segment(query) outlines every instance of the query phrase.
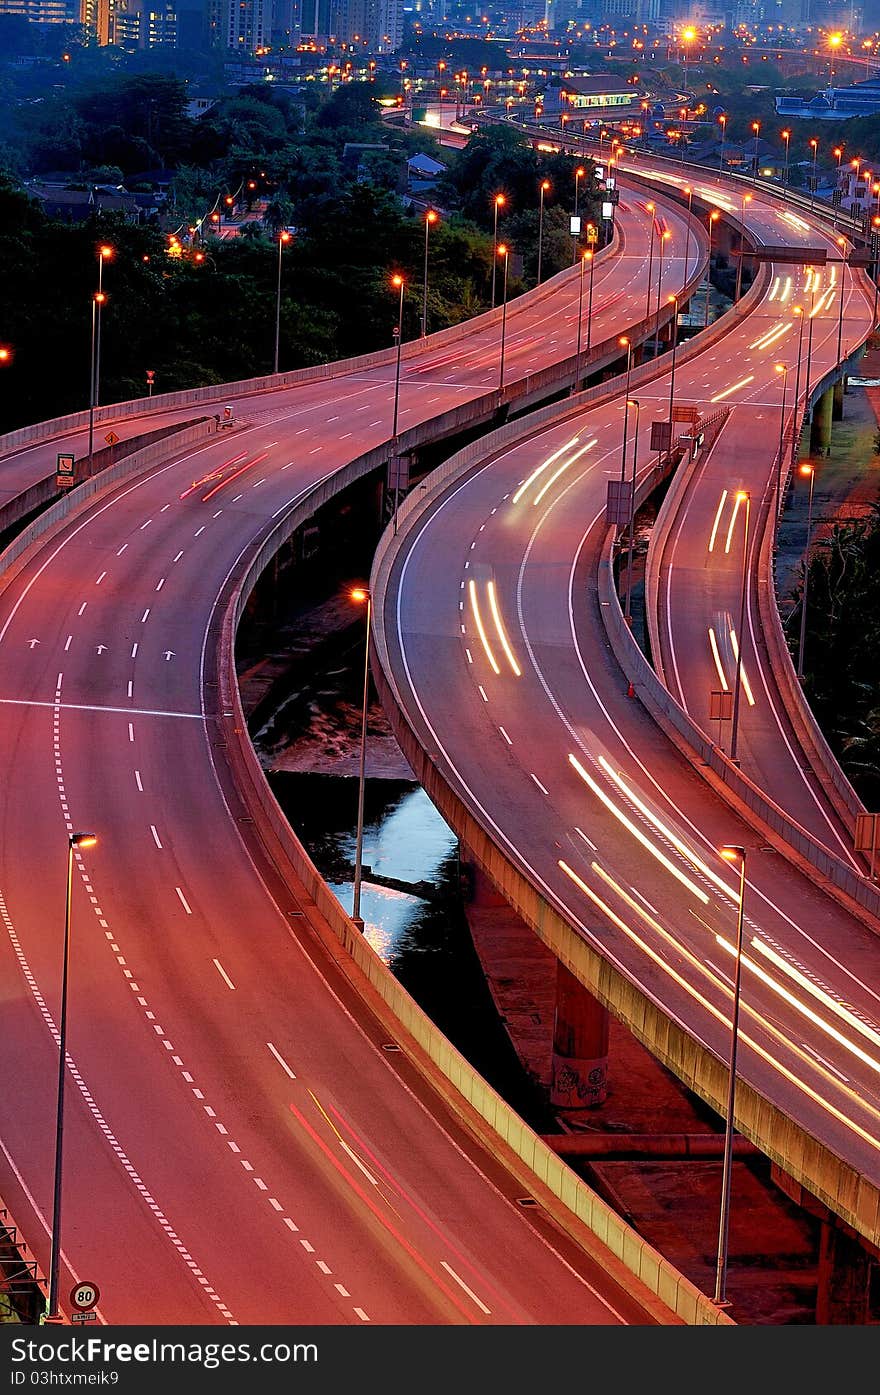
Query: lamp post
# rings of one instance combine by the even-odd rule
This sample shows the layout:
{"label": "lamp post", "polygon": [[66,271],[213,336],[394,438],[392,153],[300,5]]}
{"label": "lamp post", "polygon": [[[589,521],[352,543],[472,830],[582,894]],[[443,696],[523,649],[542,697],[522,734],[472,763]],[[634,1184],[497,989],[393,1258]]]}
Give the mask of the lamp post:
{"label": "lamp post", "polygon": [[735,291],[735,302],[738,302],[741,292],[742,274],[742,270],[745,242],[745,223],[746,205],[750,202],[752,198],[751,194],[743,194],[741,204],[741,213],[742,229],[740,237],[739,257],[736,280]]}
{"label": "lamp post", "polygon": [[645,205],[646,209],[651,215],[651,228],[649,240],[649,258],[646,297],[645,319],[649,318],[650,312],[652,281],[652,270],[655,232],[657,231],[657,222],[655,216],[655,204],[651,202]]}
{"label": "lamp post", "polygon": [[588,250],[585,255],[586,258],[589,262],[590,270],[587,321],[587,340],[586,344],[587,354],[591,349],[591,336],[593,295],[595,260],[595,254],[593,250]]}
{"label": "lamp post", "polygon": [[750,492],[740,489],[735,496],[736,501],[745,503],[745,523],[741,578],[741,594],[734,695],[732,719],[731,746],[730,756],[732,763],[737,764],[737,745],[741,689],[742,660],[745,641],[744,631],[748,567],[750,513]]}
{"label": "lamp post", "polygon": [[812,519],[813,490],[814,486],[815,470],[811,463],[805,462],[799,468],[799,473],[804,477],[809,477],[808,516],[804,565],[804,580],[800,624],[797,675],[799,682],[803,680],[809,573]]}
{"label": "lamp post", "polygon": [[95,383],[94,396],[95,406],[99,406],[100,392],[101,333],[101,310],[104,298],[102,289],[103,267],[104,261],[112,257],[115,250],[110,246],[101,244],[98,251],[99,271],[97,291],[101,299],[97,301],[97,324],[95,350]]}
{"label": "lamp post", "polygon": [[283,229],[278,236],[277,278],[274,359],[273,373],[277,375],[279,371],[281,297],[282,255],[283,248],[291,239],[291,234]]}
{"label": "lamp post", "polygon": [[53,1203],[48,1320],[60,1321],[58,1297],[61,1248],[63,1141],[68,999],[73,862],[75,850],[94,846],[98,840],[93,833],[76,832],[68,834],[68,851],[60,1017],[59,1030],[59,1060],[55,1144]]}
{"label": "lamp post", "polygon": [[836,362],[839,369],[842,359],[842,334],[844,307],[845,271],[848,261],[846,253],[846,238],[841,236],[836,240],[841,249],[841,253],[838,320],[837,351]]}
{"label": "lamp post", "polygon": [[538,251],[537,274],[537,284],[541,285],[542,273],[543,222],[544,206],[544,200],[546,192],[550,190],[550,183],[546,180],[542,180],[540,184],[539,225]]}
{"label": "lamp post", "polygon": [[626,410],[631,406],[635,408],[636,414],[632,458],[631,490],[630,490],[628,515],[628,547],[627,580],[625,606],[625,623],[631,627],[631,593],[634,541],[634,500],[636,480],[638,442],[640,415],[640,403],[636,400],[627,399]]}
{"label": "lamp post", "polygon": [[659,353],[659,322],[661,298],[663,266],[663,251],[664,243],[671,238],[671,233],[668,229],[660,233],[658,256],[658,278],[656,307],[657,323],[655,329],[654,354],[655,360]]}
{"label": "lamp post", "polygon": [[504,382],[504,363],[506,328],[507,285],[508,279],[509,249],[506,244],[500,244],[497,250],[498,255],[503,259],[503,288],[500,354],[499,392],[503,394]]}
{"label": "lamp post", "polygon": [[784,447],[784,435],[786,408],[787,382],[788,366],[778,362],[774,367],[777,373],[782,375],[782,393],[780,413],[777,466],[776,503],[776,516],[778,521],[781,509],[781,484],[782,462]]}
{"label": "lamp post", "polygon": [[688,276],[689,258],[691,238],[691,218],[693,189],[687,186],[684,191],[688,195],[687,214],[686,249],[685,254],[684,269],[682,287],[683,292],[687,282]]}
{"label": "lamp post", "polygon": [[669,446],[670,452],[672,443],[672,429],[676,360],[678,332],[678,321],[679,301],[677,296],[671,294],[668,299],[673,306],[673,324],[672,347],[670,381],[669,406],[670,439]]}
{"label": "lamp post", "polygon": [[807,404],[809,404],[811,384],[813,323],[815,316],[815,283],[817,278],[814,273],[811,281],[810,300],[810,309],[808,320],[806,361],[805,395]]}
{"label": "lamp post", "polygon": [[621,465],[620,480],[622,485],[625,480],[626,454],[627,450],[628,420],[629,394],[632,359],[632,345],[630,339],[626,336],[621,336],[618,341],[619,345],[626,348],[627,354],[627,359],[625,393],[625,406],[621,455]]}
{"label": "lamp post", "polygon": [[793,470],[798,437],[797,429],[799,404],[804,322],[805,318],[802,306],[795,306],[792,313],[799,319],[798,345],[795,390],[793,406],[794,414],[792,437],[791,460],[791,467]]}
{"label": "lamp post", "polygon": [[811,197],[811,210],[814,205],[817,179],[817,161],[818,141],[816,138],[812,138],[807,142],[812,151]]}
{"label": "lamp post", "polygon": [[576,394],[580,380],[583,309],[584,274],[587,257],[592,255],[588,252],[584,252],[581,257],[580,266],[578,301],[577,332],[577,341],[574,379],[572,387],[572,395]]}
{"label": "lamp post", "polygon": [[398,322],[395,331],[397,345],[392,434],[392,449],[394,464],[394,531],[396,535],[399,498],[398,423],[403,314],[405,283],[404,277],[396,273],[391,279],[392,287],[399,290]]}
{"label": "lamp post", "polygon": [[761,123],[758,121],[751,122],[751,128],[754,133],[754,142],[755,146],[754,155],[753,181],[756,185],[757,180],[759,160],[759,136]]}
{"label": "lamp post", "polygon": [[96,328],[97,318],[100,307],[106,300],[106,295],[101,291],[93,293],[92,300],[91,333],[90,368],[89,417],[88,442],[88,453],[90,472],[92,464],[94,433],[94,414],[96,403]]}
{"label": "lamp post", "polygon": [[724,148],[726,131],[727,115],[721,114],[718,119],[721,130],[721,134],[719,160],[719,170],[723,172],[724,166]]}
{"label": "lamp post", "polygon": [[363,933],[364,925],[360,912],[363,859],[363,844],[367,726],[369,687],[369,672],[372,602],[371,592],[366,587],[354,587],[350,593],[350,598],[357,603],[366,603],[365,644],[359,763],[359,775],[352,919],[359,930]]}
{"label": "lamp post", "polygon": [[498,222],[499,210],[504,207],[506,201],[506,197],[503,193],[499,193],[494,196],[493,202],[494,207],[493,252],[492,287],[492,293],[491,308],[495,309],[496,289],[496,269],[498,244],[497,240]]}
{"label": "lamp post", "polygon": [[717,1306],[727,1306],[726,1288],[729,1231],[732,1154],[739,1020],[740,1006],[746,852],[743,846],[727,845],[720,849],[721,856],[727,861],[739,863],[740,874],[731,1031],[729,1059],[728,1089],[722,1176],[719,1235],[714,1302]]}
{"label": "lamp post", "polygon": [[431,226],[438,222],[439,216],[435,210],[429,209],[425,215],[425,235],[423,281],[422,313],[421,322],[421,334],[422,338],[426,337],[427,329],[428,266],[429,234]]}
{"label": "lamp post", "polygon": [[714,223],[718,221],[721,213],[717,210],[712,210],[709,215],[708,220],[708,228],[709,240],[707,266],[707,279],[705,303],[704,318],[704,328],[708,326],[709,320],[711,276],[712,238]]}
{"label": "lamp post", "polygon": [[781,132],[781,137],[785,143],[785,152],[783,178],[783,186],[787,188],[789,176],[789,160],[791,131],[787,129]]}
{"label": "lamp post", "polygon": [[[578,218],[578,206],[579,180],[585,176],[585,169],[580,165],[575,171],[574,202],[574,218]],[[577,261],[578,243],[578,235],[576,232],[573,236],[573,263]]]}

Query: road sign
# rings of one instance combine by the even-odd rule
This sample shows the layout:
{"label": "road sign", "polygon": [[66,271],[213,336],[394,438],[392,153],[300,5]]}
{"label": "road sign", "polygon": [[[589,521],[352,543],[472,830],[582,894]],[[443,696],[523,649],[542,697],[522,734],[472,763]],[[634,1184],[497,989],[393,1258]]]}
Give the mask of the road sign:
{"label": "road sign", "polygon": [[405,492],[409,488],[410,472],[410,456],[405,454],[390,459],[388,463],[387,478],[387,487],[389,491]]}
{"label": "road sign", "polygon": [[874,881],[875,866],[877,854],[880,850],[880,814],[874,813],[857,813],[856,818],[856,824],[854,845],[855,851],[870,852],[870,880]]}
{"label": "road sign", "polygon": [[155,375],[154,370],[146,370],[146,380],[148,384],[153,384]]}
{"label": "road sign", "polygon": [[74,474],[75,458],[73,454],[59,453],[56,458],[56,488],[63,488],[73,486],[75,482]]}
{"label": "road sign", "polygon": [[632,481],[608,480],[607,485],[606,512],[606,525],[625,526],[629,523],[633,497],[633,488]]}
{"label": "road sign", "polygon": [[700,416],[700,412],[698,408],[694,406],[682,405],[674,405],[672,412],[672,422],[676,421],[692,423],[698,421]]}
{"label": "road sign", "polygon": [[573,236],[578,236],[581,231],[581,216],[570,215],[570,234]]}
{"label": "road sign", "polygon": [[115,432],[111,431],[105,435],[104,439],[109,446],[112,446],[119,442],[119,437]]}
{"label": "road sign", "polygon": [[651,426],[650,451],[668,451],[671,445],[672,433],[672,426],[668,420],[652,421]]}
{"label": "road sign", "polygon": [[[805,266],[813,266],[824,265],[828,259],[826,247],[804,247],[798,248],[782,245],[765,245],[759,248],[749,249],[740,254],[755,261],[794,264]],[[733,256],[741,253],[734,251]]]}
{"label": "road sign", "polygon": [[598,230],[594,225],[590,224],[587,228],[587,242],[590,244],[596,244],[598,241]]}
{"label": "road sign", "polygon": [[732,719],[733,693],[727,690],[711,690],[710,695],[710,720],[726,721]]}
{"label": "road sign", "polygon": [[71,1289],[69,1297],[72,1306],[82,1311],[94,1308],[100,1299],[100,1291],[97,1285],[89,1281],[80,1281]]}

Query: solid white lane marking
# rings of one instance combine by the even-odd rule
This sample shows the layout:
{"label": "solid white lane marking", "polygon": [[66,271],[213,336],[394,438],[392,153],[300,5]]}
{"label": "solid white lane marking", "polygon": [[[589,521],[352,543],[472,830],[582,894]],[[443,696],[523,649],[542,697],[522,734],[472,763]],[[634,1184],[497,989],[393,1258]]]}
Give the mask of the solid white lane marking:
{"label": "solid white lane marking", "polygon": [[183,906],[185,911],[188,915],[192,915],[192,911],[181,888],[178,885],[175,890]]}
{"label": "solid white lane marking", "polygon": [[267,1042],[267,1047],[284,1070],[290,1079],[297,1079],[295,1074],[283,1057],[272,1042]]}
{"label": "solid white lane marking", "polygon": [[[44,707],[67,711],[106,712],[116,714],[129,714],[133,712],[138,715],[202,720],[202,714],[158,709],[137,709],[91,704],[62,703],[43,700],[8,698],[0,698],[0,705],[30,706],[39,708]],[[134,739],[133,734],[130,739]]]}
{"label": "solid white lane marking", "polygon": [[219,973],[226,983],[230,990],[235,990],[235,986],[224,969],[218,958],[214,958],[213,962]]}
{"label": "solid white lane marking", "polygon": [[441,1265],[484,1314],[490,1315],[490,1310],[473,1291],[447,1262],[443,1260]]}

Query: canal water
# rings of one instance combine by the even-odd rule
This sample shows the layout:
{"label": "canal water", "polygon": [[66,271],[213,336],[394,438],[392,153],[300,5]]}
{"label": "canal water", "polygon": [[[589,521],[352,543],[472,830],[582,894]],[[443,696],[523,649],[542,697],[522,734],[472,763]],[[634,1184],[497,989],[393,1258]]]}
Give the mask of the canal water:
{"label": "canal water", "polygon": [[[360,905],[367,938],[400,982],[468,1060],[535,1129],[545,1132],[555,1127],[548,1104],[520,1064],[497,1013],[470,935],[461,899],[457,840],[419,785],[407,781],[383,779],[366,782],[363,863],[377,874],[412,884],[424,881],[434,890],[431,898],[364,882]],[[358,781],[329,775],[271,772],[268,781],[290,823],[343,906],[351,912]]]}

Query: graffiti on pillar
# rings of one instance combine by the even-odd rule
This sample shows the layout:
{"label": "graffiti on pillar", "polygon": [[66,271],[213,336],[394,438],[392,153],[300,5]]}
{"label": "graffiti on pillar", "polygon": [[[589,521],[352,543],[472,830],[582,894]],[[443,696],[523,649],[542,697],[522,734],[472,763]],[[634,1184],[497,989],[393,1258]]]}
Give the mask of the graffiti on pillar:
{"label": "graffiti on pillar", "polygon": [[607,1094],[607,1061],[586,1060],[554,1056],[551,1092],[551,1103],[557,1108],[576,1109],[592,1108],[605,1102]]}

